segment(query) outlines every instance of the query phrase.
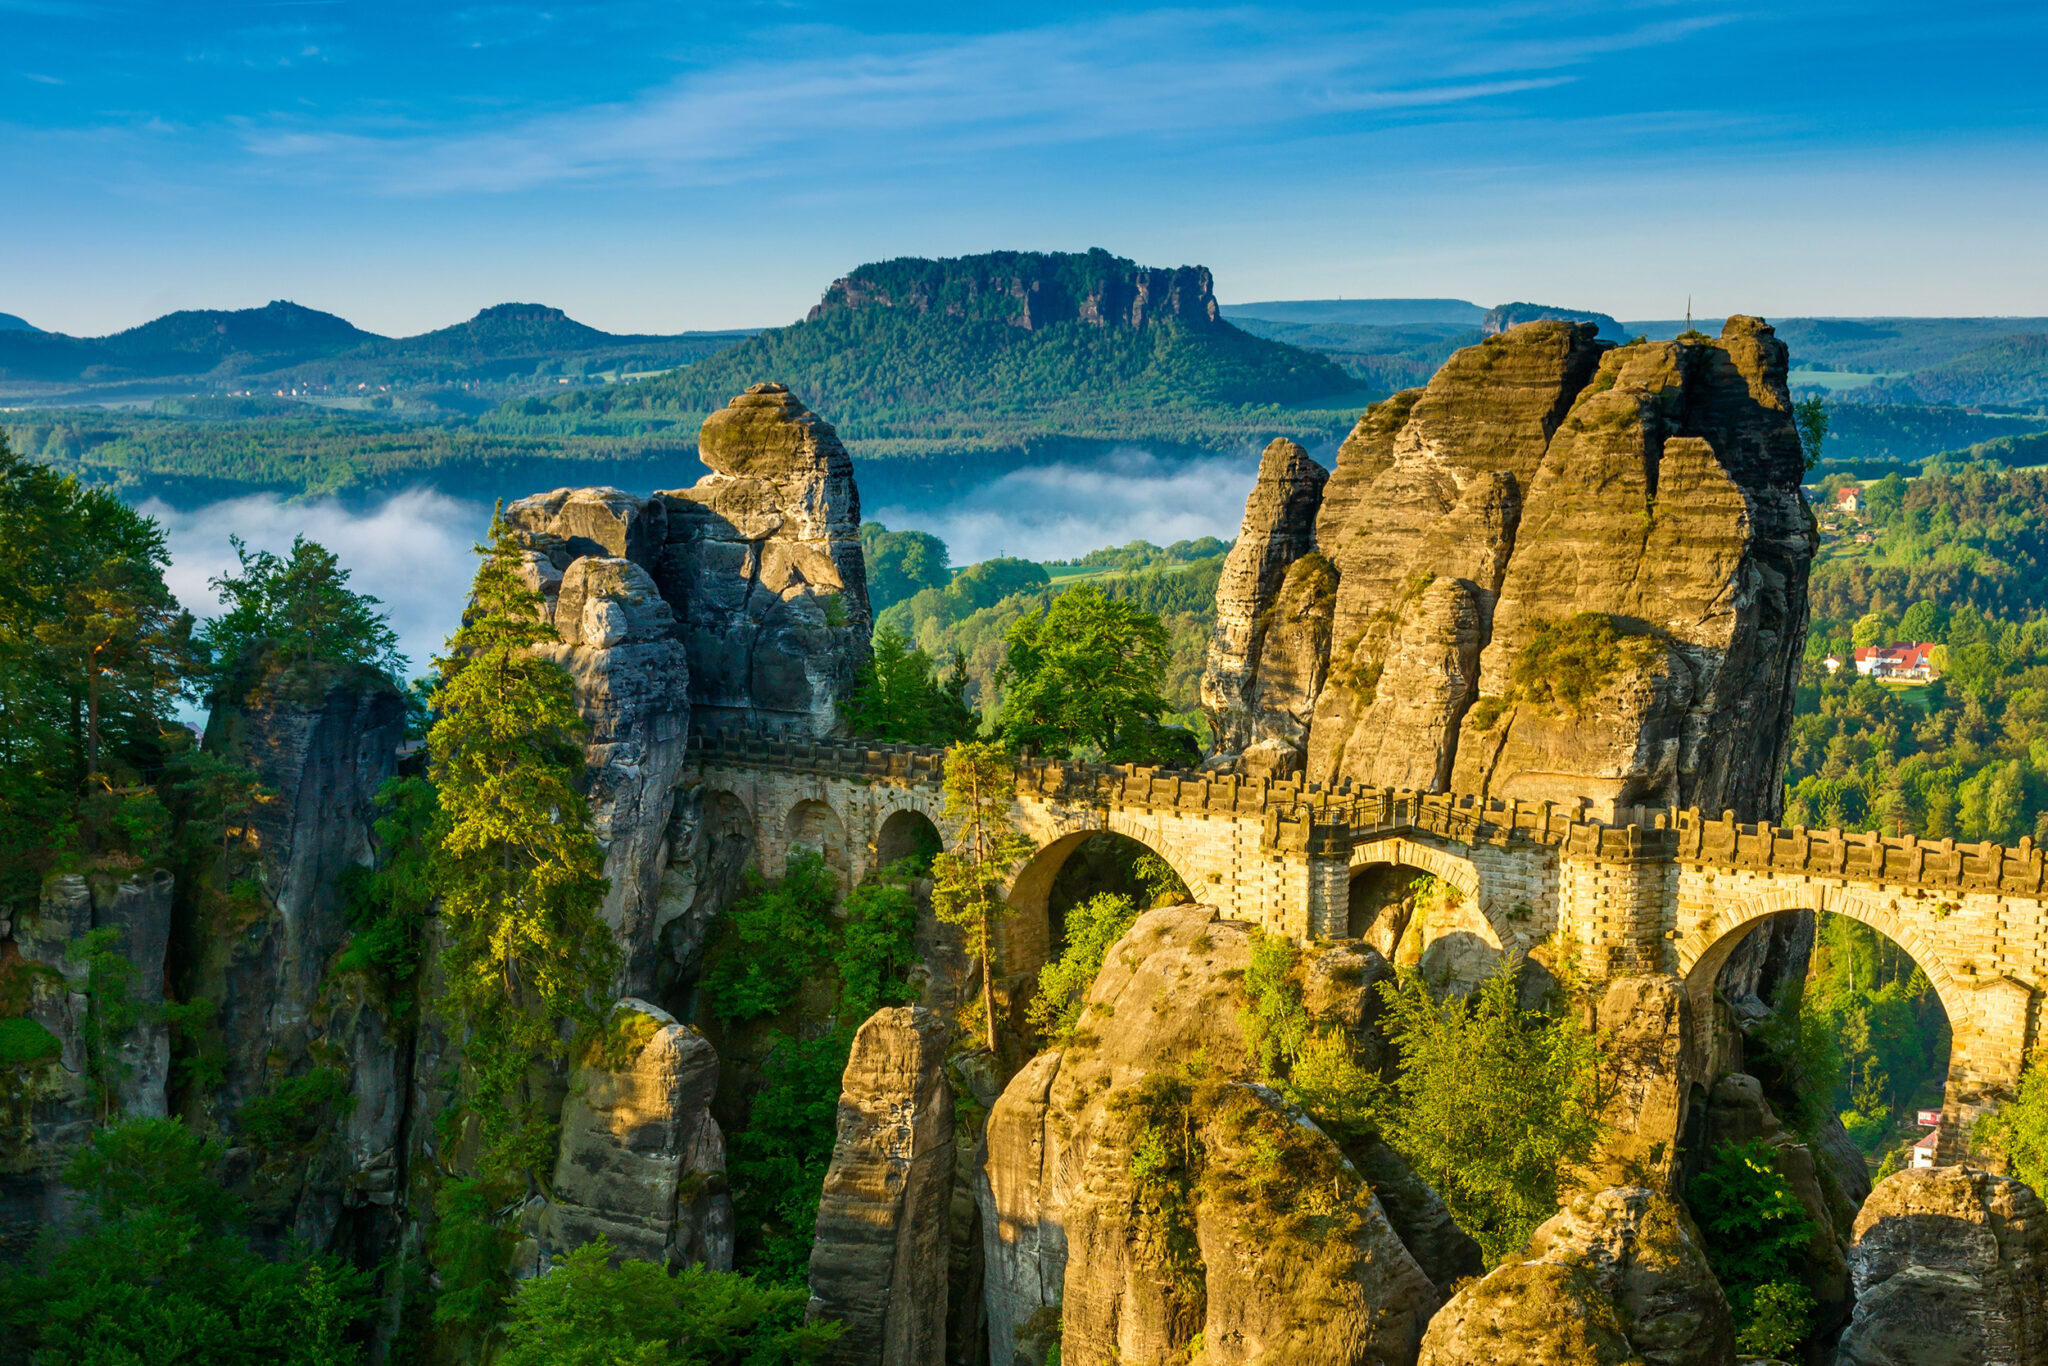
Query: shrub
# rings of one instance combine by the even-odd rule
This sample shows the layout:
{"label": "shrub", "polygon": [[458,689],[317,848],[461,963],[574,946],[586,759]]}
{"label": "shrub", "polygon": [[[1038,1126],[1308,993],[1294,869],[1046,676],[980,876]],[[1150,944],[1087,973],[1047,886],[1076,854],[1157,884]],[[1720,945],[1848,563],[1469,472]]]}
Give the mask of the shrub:
{"label": "shrub", "polygon": [[2016,1096],[1977,1122],[1971,1135],[1973,1143],[1981,1141],[2005,1157],[2014,1175],[2038,1191],[2048,1190],[2048,1053],[2037,1054],[2022,1076]]}
{"label": "shrub", "polygon": [[854,1030],[843,1027],[814,1040],[775,1039],[763,1068],[764,1084],[751,1100],[746,1124],[730,1141],[727,1170],[734,1212],[737,1261],[768,1281],[797,1284],[805,1282],[823,1184],[836,1137],[838,1101]]}
{"label": "shrub", "polygon": [[1709,1262],[1728,1295],[1739,1337],[1747,1348],[1751,1337],[1780,1344],[1750,1350],[1784,1351],[1783,1334],[1793,1332],[1792,1343],[1805,1335],[1807,1323],[1800,1297],[1805,1293],[1796,1273],[1816,1229],[1810,1215],[1784,1176],[1775,1169],[1772,1147],[1760,1139],[1742,1143],[1723,1143],[1686,1189],[1686,1200],[1704,1235]]}
{"label": "shrub", "polygon": [[308,1072],[279,1081],[270,1091],[245,1103],[238,1115],[244,1133],[252,1142],[267,1147],[280,1147],[307,1141],[329,1117],[349,1114],[356,1101],[349,1091],[345,1073],[336,1067],[316,1067]]}
{"label": "shrub", "polygon": [[499,1366],[779,1366],[816,1360],[824,1347],[840,1335],[842,1324],[803,1322],[807,1293],[796,1286],[759,1282],[750,1276],[692,1266],[673,1276],[656,1263],[629,1260],[612,1266],[609,1242],[601,1238],[559,1258],[550,1274],[523,1282],[512,1302]]}
{"label": "shrub", "polygon": [[1560,622],[1540,621],[1509,673],[1516,698],[1549,710],[1560,708],[1576,717],[1625,665],[1639,667],[1655,657],[1658,645],[1652,636],[1621,633],[1612,615],[1584,611]]}
{"label": "shrub", "polygon": [[1050,1046],[1070,1039],[1085,1007],[1086,999],[1110,947],[1132,926],[1139,912],[1127,897],[1104,892],[1071,907],[1066,916],[1066,943],[1058,959],[1043,966],[1039,972],[1038,990],[1027,1011],[1027,1021]]}
{"label": "shrub", "polygon": [[838,884],[820,856],[807,850],[791,854],[784,877],[772,883],[750,872],[741,895],[729,909],[699,990],[710,1012],[727,1021],[746,1021],[779,1013],[794,1000],[798,991],[826,962],[834,945],[829,911],[838,898]]}

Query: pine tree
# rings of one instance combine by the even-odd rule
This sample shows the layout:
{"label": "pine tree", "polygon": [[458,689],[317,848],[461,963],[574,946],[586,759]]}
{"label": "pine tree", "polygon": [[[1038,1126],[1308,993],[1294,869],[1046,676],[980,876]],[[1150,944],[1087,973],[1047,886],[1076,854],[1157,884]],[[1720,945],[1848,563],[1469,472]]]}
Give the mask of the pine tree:
{"label": "pine tree", "polygon": [[598,910],[608,886],[579,780],[584,769],[583,727],[569,673],[532,650],[553,637],[539,599],[516,572],[519,548],[501,522],[494,522],[463,626],[450,640],[434,705],[440,718],[429,736],[431,768],[441,807],[434,872],[441,895],[446,1000],[462,1023],[469,1106],[479,1127],[478,1175],[503,1182],[541,1166],[551,1152],[552,1136],[533,1077],[536,1067],[559,1066],[569,1053],[568,1025],[591,1028],[618,961],[618,949]]}
{"label": "pine tree", "polygon": [[1014,764],[1000,747],[983,741],[955,744],[946,755],[944,818],[951,828],[953,848],[934,857],[932,904],[939,917],[966,930],[968,952],[980,957],[987,1047],[993,1052],[997,1046],[994,988],[995,926],[1011,909],[1002,895],[1012,866],[1032,852],[1032,843],[1015,829],[1009,818],[1016,782]]}

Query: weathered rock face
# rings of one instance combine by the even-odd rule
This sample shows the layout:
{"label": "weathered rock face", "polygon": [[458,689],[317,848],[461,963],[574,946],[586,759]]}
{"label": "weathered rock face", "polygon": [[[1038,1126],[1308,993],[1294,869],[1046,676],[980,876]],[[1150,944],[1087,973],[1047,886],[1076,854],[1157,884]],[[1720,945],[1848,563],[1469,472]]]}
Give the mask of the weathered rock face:
{"label": "weathered rock face", "polygon": [[1535,1232],[1520,1261],[1502,1267],[1457,1293],[1431,1322],[1420,1353],[1421,1366],[1477,1366],[1499,1362],[1646,1363],[1650,1366],[1733,1366],[1735,1355],[1730,1311],[1694,1230],[1678,1206],[1666,1197],[1640,1187],[1621,1187],[1579,1196]]}
{"label": "weathered rock face", "polygon": [[690,664],[690,696],[699,726],[747,720],[795,728],[805,734],[824,735],[838,726],[837,711],[865,654],[872,623],[858,538],[860,510],[850,459],[830,425],[813,415],[781,385],[758,383],[704,423],[699,452],[713,472],[691,488],[659,495],[668,509],[668,539],[654,573],[665,597],[676,605]]}
{"label": "weathered rock face", "polygon": [[[19,978],[27,985],[26,1017],[48,1032],[57,1052],[35,1064],[9,1068],[0,1105],[6,1128],[0,1132],[0,1170],[27,1172],[62,1161],[91,1128],[99,1111],[98,1087],[111,1087],[111,1108],[130,1117],[160,1117],[166,1115],[170,1044],[167,1024],[151,1010],[165,1001],[165,959],[172,918],[173,877],[165,870],[134,873],[101,872],[52,876],[45,881],[36,909],[24,911],[12,925],[11,950],[38,972]],[[134,968],[127,981],[128,997],[144,1008],[142,1023],[108,1041],[103,1058],[89,1057],[86,936],[98,930],[112,931],[106,949]]]}
{"label": "weathered rock face", "polygon": [[[1804,468],[1785,384],[1786,350],[1759,319],[1731,317],[1721,337],[1609,348],[1587,323],[1543,320],[1514,328],[1453,356],[1426,387],[1373,406],[1346,440],[1322,496],[1314,544],[1337,573],[1326,674],[1314,689],[1306,757],[1309,778],[1533,799],[1674,803],[1768,818],[1779,810],[1782,750],[1804,633],[1813,523],[1797,484]],[[1559,651],[1560,624],[1587,613],[1605,629],[1602,646]],[[1589,697],[1570,712],[1546,694],[1564,669]],[[1250,701],[1233,735],[1263,724]],[[1251,679],[1229,696],[1255,700],[1263,675]]]}
{"label": "weathered rock face", "polygon": [[525,577],[544,597],[559,643],[540,650],[571,673],[590,734],[590,803],[611,886],[603,912],[627,956],[619,988],[626,993],[654,993],[695,958],[714,907],[729,893],[746,847],[733,815],[684,785],[683,764],[690,726],[742,721],[824,735],[838,726],[838,710],[866,653],[871,624],[858,539],[859,507],[849,459],[832,430],[779,385],[761,383],[704,422],[699,453],[712,471],[692,488],[642,497],[611,489],[561,489],[513,502],[502,514],[525,550]]}
{"label": "weathered rock face", "polygon": [[1969,1168],[1943,1167],[1901,1171],[1879,1183],[1857,1217],[1849,1264],[1856,1297],[1854,1316],[1840,1341],[1836,1360],[1843,1366],[1960,1366],[1990,1363],[2035,1366],[2048,1361],[2048,1214],[2039,1195],[2018,1181]]}
{"label": "weathered rock face", "polygon": [[[1315,519],[1328,473],[1297,444],[1278,438],[1266,448],[1238,537],[1225,561],[1217,591],[1217,622],[1202,683],[1202,702],[1216,729],[1217,751],[1237,754],[1259,740],[1278,738],[1299,746],[1306,738],[1308,715],[1288,709],[1277,696],[1256,707],[1251,692],[1260,678],[1261,649],[1266,634],[1283,619],[1276,609],[1289,568],[1315,550]],[[1288,627],[1297,628],[1302,606],[1290,603]],[[1311,690],[1299,700],[1305,704],[1314,696]]]}
{"label": "weathered rock face", "polygon": [[389,683],[373,675],[352,674],[296,686],[288,676],[277,689],[260,691],[241,708],[217,708],[209,718],[207,744],[242,756],[275,798],[255,810],[260,883],[273,910],[258,932],[216,945],[227,954],[217,989],[204,993],[220,1003],[220,1022],[229,1040],[229,1068],[222,1095],[233,1104],[244,1101],[267,1082],[266,1054],[303,1055],[329,960],[349,930],[338,881],[346,869],[371,862],[377,793],[394,772],[404,728],[404,702]]}
{"label": "weathered rock face", "polygon": [[[1063,1361],[1165,1362],[1201,1332],[1207,1361],[1408,1361],[1439,1295],[1382,1203],[1333,1142],[1270,1090],[1223,1081],[1246,1067],[1238,981],[1250,958],[1250,931],[1202,906],[1147,911],[1107,956],[1075,1039],[1062,1051],[1040,1055],[1017,1074],[990,1113],[979,1181],[992,1364],[1041,1360],[1044,1324],[1058,1314]],[[1202,1172],[1184,1193],[1196,1253],[1173,1241],[1147,1210],[1159,1208],[1160,1193],[1133,1172],[1132,1154],[1152,1121],[1130,1098],[1141,1091],[1185,1108]],[[1361,1000],[1385,965],[1368,949],[1345,946],[1346,963],[1326,973],[1312,960],[1303,975],[1327,1020],[1370,1029],[1370,1008]],[[1388,1175],[1372,1187],[1401,1187],[1444,1275],[1462,1255],[1433,1195],[1387,1151]],[[1290,1179],[1259,1184],[1277,1150]],[[1308,1191],[1329,1205],[1309,1218]]]}
{"label": "weathered rock face", "polygon": [[850,1366],[939,1366],[945,1355],[948,1314],[949,1245],[955,1162],[952,1099],[943,1068],[950,1032],[942,1015],[919,1007],[894,1007],[877,1012],[857,1032],[843,1081],[835,1146],[820,1205],[811,1260],[809,1318],[841,1321],[847,1327],[824,1359]]}
{"label": "weathered rock face", "polygon": [[643,1000],[620,1000],[610,1023],[624,1055],[587,1058],[576,1070],[562,1116],[562,1129],[543,1241],[551,1252],[570,1251],[603,1235],[617,1257],[730,1270],[733,1252],[732,1208],[725,1190],[724,1138],[709,1109],[719,1073],[716,1053],[699,1032]]}
{"label": "weathered rock face", "polygon": [[1645,1186],[1668,1196],[1677,1195],[1680,1144],[1686,1125],[1691,1073],[1688,1065],[1692,1034],[1691,1003],[1681,981],[1675,977],[1645,976],[1619,979],[1609,984],[1597,1008],[1598,1027],[1606,1034],[1602,1049],[1603,1084],[1612,1091],[1607,1113],[1608,1133],[1594,1159],[1587,1184]]}
{"label": "weathered rock face", "polygon": [[973,257],[924,261],[900,260],[867,266],[833,282],[807,321],[841,310],[879,307],[1001,322],[1029,332],[1057,323],[1078,321],[1105,327],[1137,327],[1167,318],[1200,325],[1219,321],[1211,272],[1204,267],[1146,268],[1098,249],[1085,254],[995,252]]}

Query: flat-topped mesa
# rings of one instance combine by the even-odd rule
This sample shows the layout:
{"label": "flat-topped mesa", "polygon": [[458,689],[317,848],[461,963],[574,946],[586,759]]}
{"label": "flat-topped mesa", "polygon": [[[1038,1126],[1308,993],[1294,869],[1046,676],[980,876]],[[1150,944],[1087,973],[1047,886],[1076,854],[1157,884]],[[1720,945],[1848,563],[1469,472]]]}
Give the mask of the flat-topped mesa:
{"label": "flat-topped mesa", "polygon": [[[1314,546],[1336,577],[1326,673],[1313,690],[1302,760],[1309,779],[1528,800],[1691,806],[1767,819],[1780,810],[1783,749],[1806,627],[1813,521],[1798,487],[1804,464],[1786,387],[1786,349],[1760,319],[1729,318],[1721,335],[1610,347],[1586,323],[1552,320],[1520,325],[1455,354],[1427,385],[1372,406],[1345,442],[1321,497]],[[1252,715],[1217,725],[1219,739],[1294,731],[1300,704],[1263,702],[1264,669],[1238,689]],[[1304,670],[1289,662],[1285,686],[1297,687]],[[1219,593],[1219,648],[1229,649]]]}
{"label": "flat-topped mesa", "polygon": [[1098,249],[1085,253],[994,252],[969,257],[941,259],[903,258],[866,265],[833,282],[806,321],[841,311],[882,308],[1000,323],[1030,331],[1065,322],[1081,322],[1103,327],[1137,327],[1168,319],[1199,325],[1217,323],[1221,317],[1213,292],[1213,277],[1207,267],[1150,268]]}

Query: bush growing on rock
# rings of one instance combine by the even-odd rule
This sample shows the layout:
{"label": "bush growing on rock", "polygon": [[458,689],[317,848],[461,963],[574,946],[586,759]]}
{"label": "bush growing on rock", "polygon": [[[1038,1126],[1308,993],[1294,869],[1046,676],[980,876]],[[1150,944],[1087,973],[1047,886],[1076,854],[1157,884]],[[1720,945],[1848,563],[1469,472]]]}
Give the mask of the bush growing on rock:
{"label": "bush growing on rock", "polygon": [[1128,898],[1112,893],[1102,893],[1083,901],[1066,913],[1066,943],[1059,957],[1040,969],[1037,993],[1027,1010],[1027,1020],[1049,1046],[1060,1046],[1078,1027],[1089,991],[1111,946],[1128,930],[1140,911]]}
{"label": "bush growing on rock", "polygon": [[1761,1140],[1722,1144],[1707,1167],[1687,1185],[1686,1199],[1705,1237],[1708,1258],[1729,1299],[1735,1317],[1739,1346],[1768,1356],[1789,1352],[1807,1333],[1814,1301],[1798,1277],[1799,1263],[1815,1232],[1811,1216],[1785,1177],[1776,1170],[1771,1147]]}
{"label": "bush growing on rock", "polygon": [[814,1360],[839,1333],[839,1324],[803,1322],[806,1293],[796,1286],[758,1282],[751,1276],[693,1266],[673,1276],[656,1263],[630,1260],[612,1266],[610,1244],[601,1238],[561,1257],[549,1274],[524,1282],[512,1302],[499,1366],[789,1366]]}

